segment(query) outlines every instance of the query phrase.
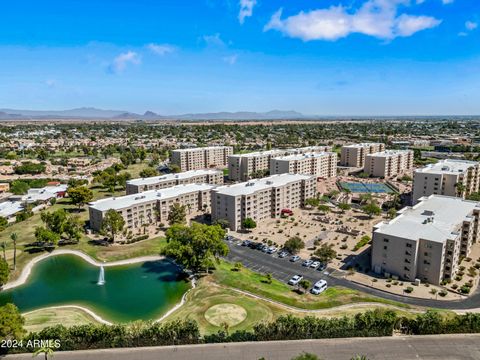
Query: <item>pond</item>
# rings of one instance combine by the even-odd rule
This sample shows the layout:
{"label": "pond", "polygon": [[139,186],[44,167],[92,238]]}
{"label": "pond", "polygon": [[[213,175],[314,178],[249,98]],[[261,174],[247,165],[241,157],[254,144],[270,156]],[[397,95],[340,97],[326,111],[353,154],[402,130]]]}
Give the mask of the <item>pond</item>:
{"label": "pond", "polygon": [[47,258],[34,265],[26,283],[14,288],[0,292],[0,305],[10,302],[15,304],[22,313],[41,308],[62,305],[76,305],[88,308],[106,320],[112,322],[125,322],[137,320],[157,319],[180,301],[184,293],[190,288],[190,284],[180,270],[173,264],[167,261],[150,261],[127,265],[104,267],[104,274],[105,282],[102,286],[98,284],[100,268],[89,263],[76,255],[55,255]]}

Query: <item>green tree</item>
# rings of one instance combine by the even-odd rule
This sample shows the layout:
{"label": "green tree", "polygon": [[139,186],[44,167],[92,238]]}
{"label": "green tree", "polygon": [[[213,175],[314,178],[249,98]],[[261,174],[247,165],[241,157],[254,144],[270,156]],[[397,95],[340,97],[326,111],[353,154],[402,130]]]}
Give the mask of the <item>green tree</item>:
{"label": "green tree", "polygon": [[66,219],[66,220],[64,224],[63,230],[66,236],[70,241],[77,242],[80,240],[82,232],[83,227],[79,216],[71,215]]}
{"label": "green tree", "polygon": [[64,209],[58,209],[58,210],[51,212],[42,211],[41,216],[41,220],[44,222],[47,229],[59,235],[61,235],[63,232],[64,225],[67,218],[67,214]]}
{"label": "green tree", "polygon": [[330,212],[331,208],[327,205],[320,205],[316,208],[320,211],[324,213],[326,213]]}
{"label": "green tree", "polygon": [[169,168],[172,173],[179,173],[181,171],[180,167],[176,164],[171,164],[170,163]]}
{"label": "green tree", "polygon": [[387,213],[388,217],[391,219],[395,218],[397,214],[397,210],[394,208],[390,208]]}
{"label": "green tree", "polygon": [[0,286],[2,286],[7,283],[9,277],[10,271],[7,261],[4,259],[0,259]]}
{"label": "green tree", "polygon": [[49,343],[43,345],[34,351],[33,356],[35,357],[41,354],[44,354],[44,359],[47,360],[48,360],[49,356],[50,358],[53,357],[54,353],[54,348],[52,343],[51,342],[47,342]]}
{"label": "green tree", "polygon": [[168,215],[168,221],[170,225],[179,224],[186,224],[186,206],[179,203],[174,203],[170,208]]}
{"label": "green tree", "polygon": [[93,200],[93,191],[85,186],[79,186],[77,187],[69,188],[68,191],[68,195],[72,203],[72,204],[77,205],[79,209],[85,205],[87,203]]}
{"label": "green tree", "polygon": [[139,176],[143,178],[153,177],[158,175],[157,171],[153,168],[150,167],[146,168],[141,171],[140,170]]}
{"label": "green tree", "polygon": [[18,238],[17,233],[13,232],[14,233],[11,233],[10,237],[13,243],[14,252],[13,261],[13,267],[15,271],[16,269],[16,258],[17,246],[17,242]]}
{"label": "green tree", "polygon": [[338,206],[338,207],[341,211],[341,213],[345,213],[347,211],[351,209],[351,205],[346,203],[340,203]]}
{"label": "green tree", "polygon": [[380,215],[381,213],[382,212],[380,207],[376,204],[372,202],[362,206],[362,211],[364,212],[371,218],[375,215]]}
{"label": "green tree", "polygon": [[305,244],[303,240],[299,237],[298,236],[294,236],[287,240],[284,245],[284,249],[288,250],[290,253],[294,254],[298,253],[301,249],[305,248]]}
{"label": "green tree", "polygon": [[23,327],[25,322],[18,309],[14,304],[8,303],[0,307],[0,339],[22,339],[22,338],[26,332]]}
{"label": "green tree", "polygon": [[230,225],[228,220],[226,219],[218,219],[212,224],[214,225],[218,225],[225,229],[229,228]]}
{"label": "green tree", "polygon": [[299,282],[299,287],[302,289],[305,294],[306,292],[311,285],[311,282],[309,280],[303,279]]}
{"label": "green tree", "polygon": [[8,226],[8,222],[6,218],[2,217],[0,217],[0,231],[6,230],[4,229]]}
{"label": "green tree", "polygon": [[46,243],[50,244],[51,243],[55,245],[57,244],[60,239],[60,234],[41,226],[35,228],[35,237],[38,242]]}
{"label": "green tree", "polygon": [[456,192],[456,196],[461,197],[462,197],[466,189],[466,186],[462,183],[457,183],[453,186],[455,186]]}
{"label": "green tree", "polygon": [[103,219],[102,224],[102,232],[103,232],[109,235],[111,242],[115,242],[115,236],[122,231],[125,225],[125,221],[119,213],[113,209],[109,209],[106,213]]}
{"label": "green tree", "polygon": [[174,258],[176,262],[188,269],[196,273],[204,269],[208,269],[214,261],[218,261],[220,257],[228,254],[228,247],[223,240],[226,234],[224,229],[217,225],[207,225],[194,222],[191,226],[187,226],[179,224],[175,224],[166,231],[167,244],[163,251],[164,255]]}
{"label": "green tree", "polygon": [[3,240],[0,244],[1,249],[2,247],[3,254],[3,258],[6,262],[6,242],[4,241]]}
{"label": "green tree", "polygon": [[256,228],[257,226],[256,222],[251,218],[245,218],[242,222],[242,227],[245,229],[250,230]]}
{"label": "green tree", "polygon": [[326,244],[322,244],[314,253],[315,256],[322,262],[327,264],[328,263],[336,257],[337,255],[336,251],[333,248],[333,244],[328,245]]}
{"label": "green tree", "polygon": [[305,205],[309,207],[315,207],[320,205],[320,200],[316,198],[309,198],[305,200]]}

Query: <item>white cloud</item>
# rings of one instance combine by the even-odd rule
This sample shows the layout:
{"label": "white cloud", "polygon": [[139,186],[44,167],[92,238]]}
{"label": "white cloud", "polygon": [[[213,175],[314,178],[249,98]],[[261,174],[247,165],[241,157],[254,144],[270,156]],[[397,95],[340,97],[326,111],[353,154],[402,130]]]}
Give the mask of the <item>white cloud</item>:
{"label": "white cloud", "polygon": [[466,21],[465,24],[465,28],[470,31],[474,30],[478,27],[478,23],[470,21]]}
{"label": "white cloud", "polygon": [[256,0],[240,0],[239,4],[240,6],[240,10],[238,16],[238,17],[240,24],[244,23],[246,17],[251,17],[253,13],[253,8],[256,4]]}
{"label": "white cloud", "polygon": [[235,54],[234,55],[223,57],[223,61],[230,65],[234,65],[237,62],[238,56],[239,55]]}
{"label": "white cloud", "polygon": [[140,56],[135,52],[131,51],[127,51],[129,52],[122,53],[115,58],[111,64],[110,63],[109,70],[113,73],[118,73],[123,72],[126,68],[128,64],[140,64],[141,62]]}
{"label": "white cloud", "polygon": [[168,44],[159,44],[151,43],[147,45],[147,48],[153,52],[154,53],[161,56],[171,53],[175,52],[176,50],[177,49],[173,46]]}
{"label": "white cloud", "polygon": [[454,0],[442,0],[442,3],[445,5],[450,4],[454,2]]}
{"label": "white cloud", "polygon": [[327,40],[334,41],[354,33],[358,33],[383,39],[392,39],[398,37],[410,36],[419,31],[435,27],[439,25],[442,21],[428,16],[418,16],[403,14],[397,15],[399,5],[409,5],[408,0],[368,0],[357,10],[349,13],[346,8],[340,5],[327,8],[304,12],[282,19],[282,9],[278,10],[271,18],[268,24],[264,27],[264,31],[275,29],[292,38],[299,38],[305,41],[316,40]]}
{"label": "white cloud", "polygon": [[203,40],[205,41],[207,45],[212,46],[224,46],[225,44],[223,40],[221,38],[219,33],[217,33],[213,35],[207,35],[203,36]]}
{"label": "white cloud", "polygon": [[54,79],[49,79],[45,80],[45,85],[50,88],[53,88],[57,86],[57,81]]}

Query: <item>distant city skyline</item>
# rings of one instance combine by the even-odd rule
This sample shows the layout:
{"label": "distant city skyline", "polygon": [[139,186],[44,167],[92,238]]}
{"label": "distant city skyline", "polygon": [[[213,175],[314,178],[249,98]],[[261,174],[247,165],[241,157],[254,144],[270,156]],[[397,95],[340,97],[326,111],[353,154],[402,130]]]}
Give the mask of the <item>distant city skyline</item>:
{"label": "distant city skyline", "polygon": [[40,110],[60,110],[84,107],[121,110],[143,114],[147,110],[163,115],[217,112],[292,110],[308,115],[333,116],[430,115],[480,115],[480,3],[475,0],[297,0],[201,0],[197,1],[109,0],[34,1],[24,0],[2,4],[2,21],[0,25],[0,108]]}

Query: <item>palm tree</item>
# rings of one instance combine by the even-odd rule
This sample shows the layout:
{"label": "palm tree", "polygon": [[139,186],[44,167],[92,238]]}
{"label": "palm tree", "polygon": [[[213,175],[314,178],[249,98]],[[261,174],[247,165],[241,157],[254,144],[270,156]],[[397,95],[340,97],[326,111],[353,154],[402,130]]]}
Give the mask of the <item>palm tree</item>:
{"label": "palm tree", "polygon": [[54,351],[50,343],[45,345],[37,349],[33,354],[34,357],[38,356],[38,355],[43,353],[44,355],[45,360],[48,360],[49,356],[51,357],[49,358],[53,357],[54,353]]}
{"label": "palm tree", "polygon": [[3,256],[5,262],[6,260],[6,243],[4,240],[0,245],[1,246],[3,251]]}
{"label": "palm tree", "polygon": [[18,236],[17,235],[14,231],[10,236],[10,237],[13,242],[14,247],[14,251],[13,266],[14,270],[16,270],[16,249]]}
{"label": "palm tree", "polygon": [[453,186],[455,186],[457,194],[458,197],[462,197],[464,192],[465,192],[466,188],[467,187],[463,184],[461,183],[457,183]]}

